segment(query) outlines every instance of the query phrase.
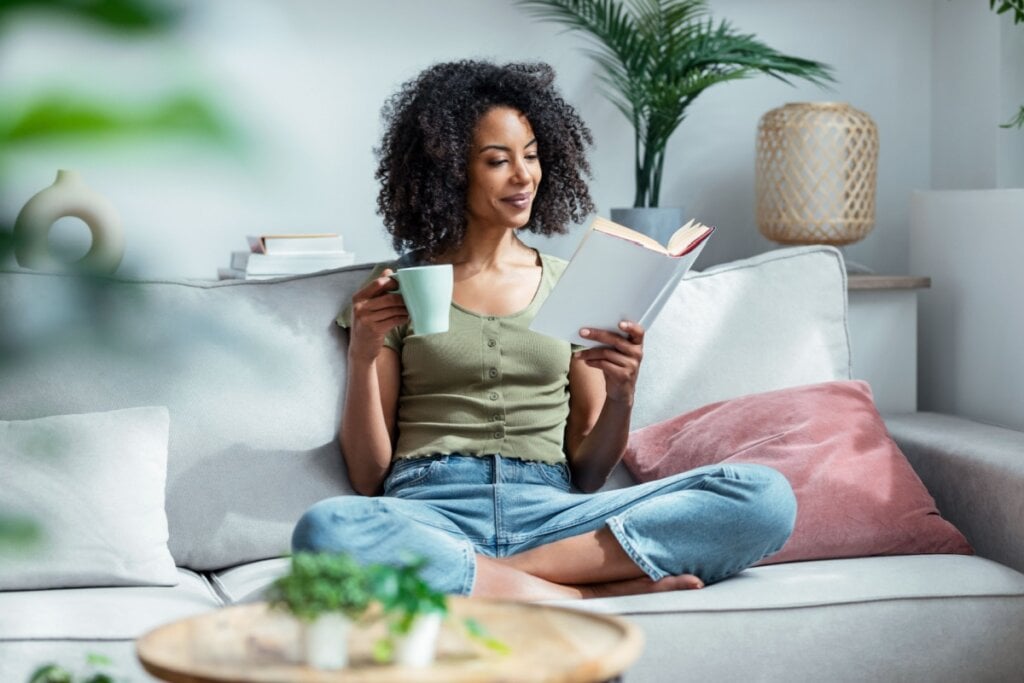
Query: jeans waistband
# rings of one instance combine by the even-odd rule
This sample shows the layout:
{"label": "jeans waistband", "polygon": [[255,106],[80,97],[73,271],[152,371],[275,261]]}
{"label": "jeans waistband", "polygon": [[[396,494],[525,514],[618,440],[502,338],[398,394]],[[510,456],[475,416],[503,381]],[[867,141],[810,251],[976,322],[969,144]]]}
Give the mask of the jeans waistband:
{"label": "jeans waistband", "polygon": [[568,482],[569,473],[567,464],[525,460],[497,455],[436,454],[428,456],[400,459],[394,464],[391,475],[411,469],[427,468],[424,480],[434,479],[448,483],[456,482],[486,484],[513,483],[542,483],[560,486],[562,482]]}

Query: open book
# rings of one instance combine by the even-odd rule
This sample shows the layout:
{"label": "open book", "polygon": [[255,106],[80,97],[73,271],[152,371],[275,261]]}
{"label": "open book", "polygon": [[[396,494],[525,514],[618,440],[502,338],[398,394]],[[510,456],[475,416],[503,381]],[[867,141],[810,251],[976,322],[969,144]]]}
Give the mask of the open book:
{"label": "open book", "polygon": [[560,279],[540,308],[530,326],[533,331],[588,347],[598,346],[597,342],[580,337],[578,332],[581,327],[619,331],[618,323],[625,320],[638,322],[648,330],[680,280],[693,264],[714,229],[692,220],[675,232],[666,246],[643,234],[597,216],[577,248]]}

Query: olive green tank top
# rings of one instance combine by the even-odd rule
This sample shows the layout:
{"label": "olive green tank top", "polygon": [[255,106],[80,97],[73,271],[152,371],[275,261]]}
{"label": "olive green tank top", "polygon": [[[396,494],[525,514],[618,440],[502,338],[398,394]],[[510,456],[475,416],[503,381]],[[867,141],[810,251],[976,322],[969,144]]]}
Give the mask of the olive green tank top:
{"label": "olive green tank top", "polygon": [[[439,454],[493,455],[553,463],[565,461],[563,443],[568,410],[568,372],[572,348],[569,343],[530,331],[527,327],[567,265],[564,260],[541,253],[542,278],[532,301],[524,310],[505,316],[479,315],[452,302],[450,310],[450,325],[448,333],[422,336],[412,335],[409,323],[391,329],[384,342],[401,356],[401,385],[398,402],[396,459]],[[341,327],[350,327],[351,305],[336,320]],[[368,279],[374,278],[394,263],[379,264]]]}

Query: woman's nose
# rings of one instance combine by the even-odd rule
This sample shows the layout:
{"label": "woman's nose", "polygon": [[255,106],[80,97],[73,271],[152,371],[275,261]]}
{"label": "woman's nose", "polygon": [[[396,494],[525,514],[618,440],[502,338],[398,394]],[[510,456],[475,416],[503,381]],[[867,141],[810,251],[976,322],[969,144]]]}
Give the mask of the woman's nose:
{"label": "woman's nose", "polygon": [[522,183],[529,182],[531,176],[527,165],[525,159],[520,159],[513,164],[513,176],[512,178],[514,182]]}

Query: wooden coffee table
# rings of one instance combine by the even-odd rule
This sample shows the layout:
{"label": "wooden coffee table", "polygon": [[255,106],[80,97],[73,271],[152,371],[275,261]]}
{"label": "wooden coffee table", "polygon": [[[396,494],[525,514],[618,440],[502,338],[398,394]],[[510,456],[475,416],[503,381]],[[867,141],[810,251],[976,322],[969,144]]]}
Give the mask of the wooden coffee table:
{"label": "wooden coffee table", "polygon": [[[370,656],[372,645],[384,632],[383,624],[355,631],[350,639],[350,668],[336,671],[315,670],[300,663],[300,627],[295,620],[260,603],[230,607],[159,627],[137,640],[137,654],[144,668],[155,677],[175,683],[272,682],[321,683],[460,683],[496,681],[591,683],[615,679],[641,655],[644,637],[638,627],[620,618],[553,606],[455,597],[450,599],[451,616],[446,621],[439,640],[437,661],[429,668],[415,669],[375,664]],[[473,617],[511,650],[501,655],[468,638],[461,624],[464,617]]]}

